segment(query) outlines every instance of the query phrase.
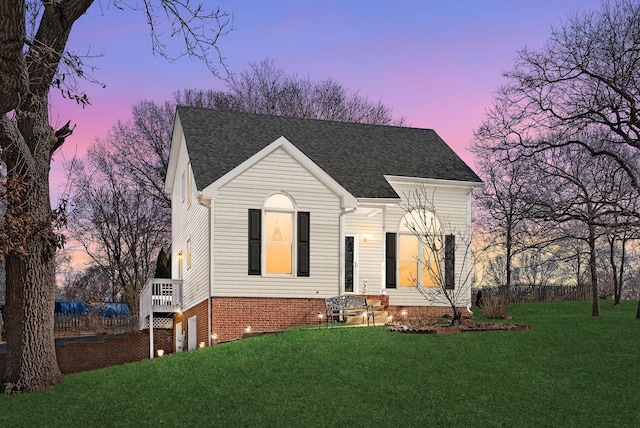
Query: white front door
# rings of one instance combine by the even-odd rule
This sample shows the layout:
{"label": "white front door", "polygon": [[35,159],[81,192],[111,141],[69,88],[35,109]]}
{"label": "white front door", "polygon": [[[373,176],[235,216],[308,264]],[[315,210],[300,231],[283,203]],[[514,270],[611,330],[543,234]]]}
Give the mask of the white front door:
{"label": "white front door", "polygon": [[195,316],[188,318],[188,350],[193,350],[197,348],[197,337],[196,333],[197,331],[196,316]]}

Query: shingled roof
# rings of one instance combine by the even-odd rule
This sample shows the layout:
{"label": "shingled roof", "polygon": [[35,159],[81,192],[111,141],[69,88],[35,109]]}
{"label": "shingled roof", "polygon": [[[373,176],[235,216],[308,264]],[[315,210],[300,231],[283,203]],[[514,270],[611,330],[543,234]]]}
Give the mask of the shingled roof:
{"label": "shingled roof", "polygon": [[306,119],[213,110],[178,106],[177,113],[183,129],[197,188],[202,189],[212,183],[274,141],[283,136],[354,196],[358,198],[398,198],[397,194],[385,179],[384,175],[450,180],[481,183],[480,179],[433,130]]}

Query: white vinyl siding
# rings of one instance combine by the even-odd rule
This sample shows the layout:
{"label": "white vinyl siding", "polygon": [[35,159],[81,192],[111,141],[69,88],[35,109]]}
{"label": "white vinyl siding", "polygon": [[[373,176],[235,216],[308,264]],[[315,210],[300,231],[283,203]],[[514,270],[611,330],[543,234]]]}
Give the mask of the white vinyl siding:
{"label": "white vinyl siding", "polygon": [[[183,203],[182,190],[192,193],[184,195],[184,200],[189,201],[195,200],[195,185],[191,171],[184,138],[182,138],[178,157],[176,178],[181,181],[174,183],[172,199],[172,275],[175,279],[179,279],[179,264],[182,264],[183,293],[184,311],[207,299],[209,295],[208,275],[209,269],[208,208],[196,203],[189,204]],[[185,185],[181,182],[184,173]]]}
{"label": "white vinyl siding", "polygon": [[355,291],[361,294],[364,292],[364,281],[367,280],[367,294],[381,294],[383,286],[384,237],[382,222],[384,217],[383,207],[379,209],[373,208],[359,208],[353,212],[345,215],[345,231],[346,235],[353,235],[357,236],[358,242],[358,260],[356,260],[358,272],[357,276],[358,282]]}
{"label": "white vinyl siding", "polygon": [[[469,254],[465,262],[465,248],[460,235],[470,233],[471,207],[470,189],[466,187],[444,186],[426,186],[427,197],[434,199],[435,211],[441,225],[443,233],[456,235],[455,272],[457,277],[460,273],[460,268],[464,262],[466,270],[470,268]],[[420,184],[412,185],[405,183],[396,183],[390,180],[395,191],[403,198],[403,202],[397,206],[387,206],[385,212],[385,232],[397,233],[401,220],[406,213],[406,196],[421,188]],[[430,306],[435,304],[429,303],[413,287],[399,287],[395,289],[387,289],[386,292],[389,296],[389,304],[395,306]],[[461,302],[461,306],[465,306],[470,303],[470,287],[465,294],[465,299]]]}
{"label": "white vinyl siding", "polygon": [[[282,148],[278,148],[221,187],[216,198],[214,215],[215,239],[214,295],[219,296],[256,297],[285,297],[318,298],[336,295],[339,290],[339,251],[340,247],[339,220],[341,210],[339,197],[329,189]],[[266,199],[276,193],[285,193],[293,199],[297,210],[310,212],[310,277],[298,277],[294,274],[290,277],[279,277],[255,275],[248,275],[248,209],[262,209]]]}

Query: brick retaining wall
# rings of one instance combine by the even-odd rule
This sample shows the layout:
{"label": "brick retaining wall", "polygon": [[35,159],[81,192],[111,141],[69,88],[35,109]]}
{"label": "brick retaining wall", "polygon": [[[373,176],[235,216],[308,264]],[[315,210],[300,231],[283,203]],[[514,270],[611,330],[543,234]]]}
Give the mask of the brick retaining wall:
{"label": "brick retaining wall", "polygon": [[[138,332],[114,336],[106,336],[99,342],[71,342],[55,348],[59,367],[63,374],[74,373],[122,364],[142,360],[149,358],[149,329]],[[162,349],[168,354],[173,352],[173,341],[172,330],[163,330],[155,329],[154,334],[154,346],[155,350]],[[4,378],[5,366],[5,354],[0,352],[0,378]]]}

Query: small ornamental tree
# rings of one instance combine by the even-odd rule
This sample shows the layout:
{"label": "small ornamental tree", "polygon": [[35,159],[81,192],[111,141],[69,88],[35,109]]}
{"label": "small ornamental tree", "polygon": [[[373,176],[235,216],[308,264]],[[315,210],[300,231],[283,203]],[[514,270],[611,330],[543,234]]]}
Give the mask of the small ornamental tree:
{"label": "small ornamental tree", "polygon": [[171,266],[169,258],[163,247],[161,248],[156,261],[156,267],[154,277],[157,278],[164,278],[171,279]]}
{"label": "small ornamental tree", "polygon": [[[418,255],[414,257],[414,262],[403,266],[401,261],[401,270],[408,268],[408,274],[417,291],[431,304],[440,305],[449,305],[453,311],[452,325],[458,325],[462,317],[461,307],[470,305],[470,291],[472,272],[470,264],[471,256],[471,233],[469,228],[458,229],[439,216],[435,207],[435,192],[431,193],[424,187],[407,194],[407,201],[402,208],[407,212],[401,228],[411,233],[418,244]],[[399,252],[403,252],[403,242]]]}

